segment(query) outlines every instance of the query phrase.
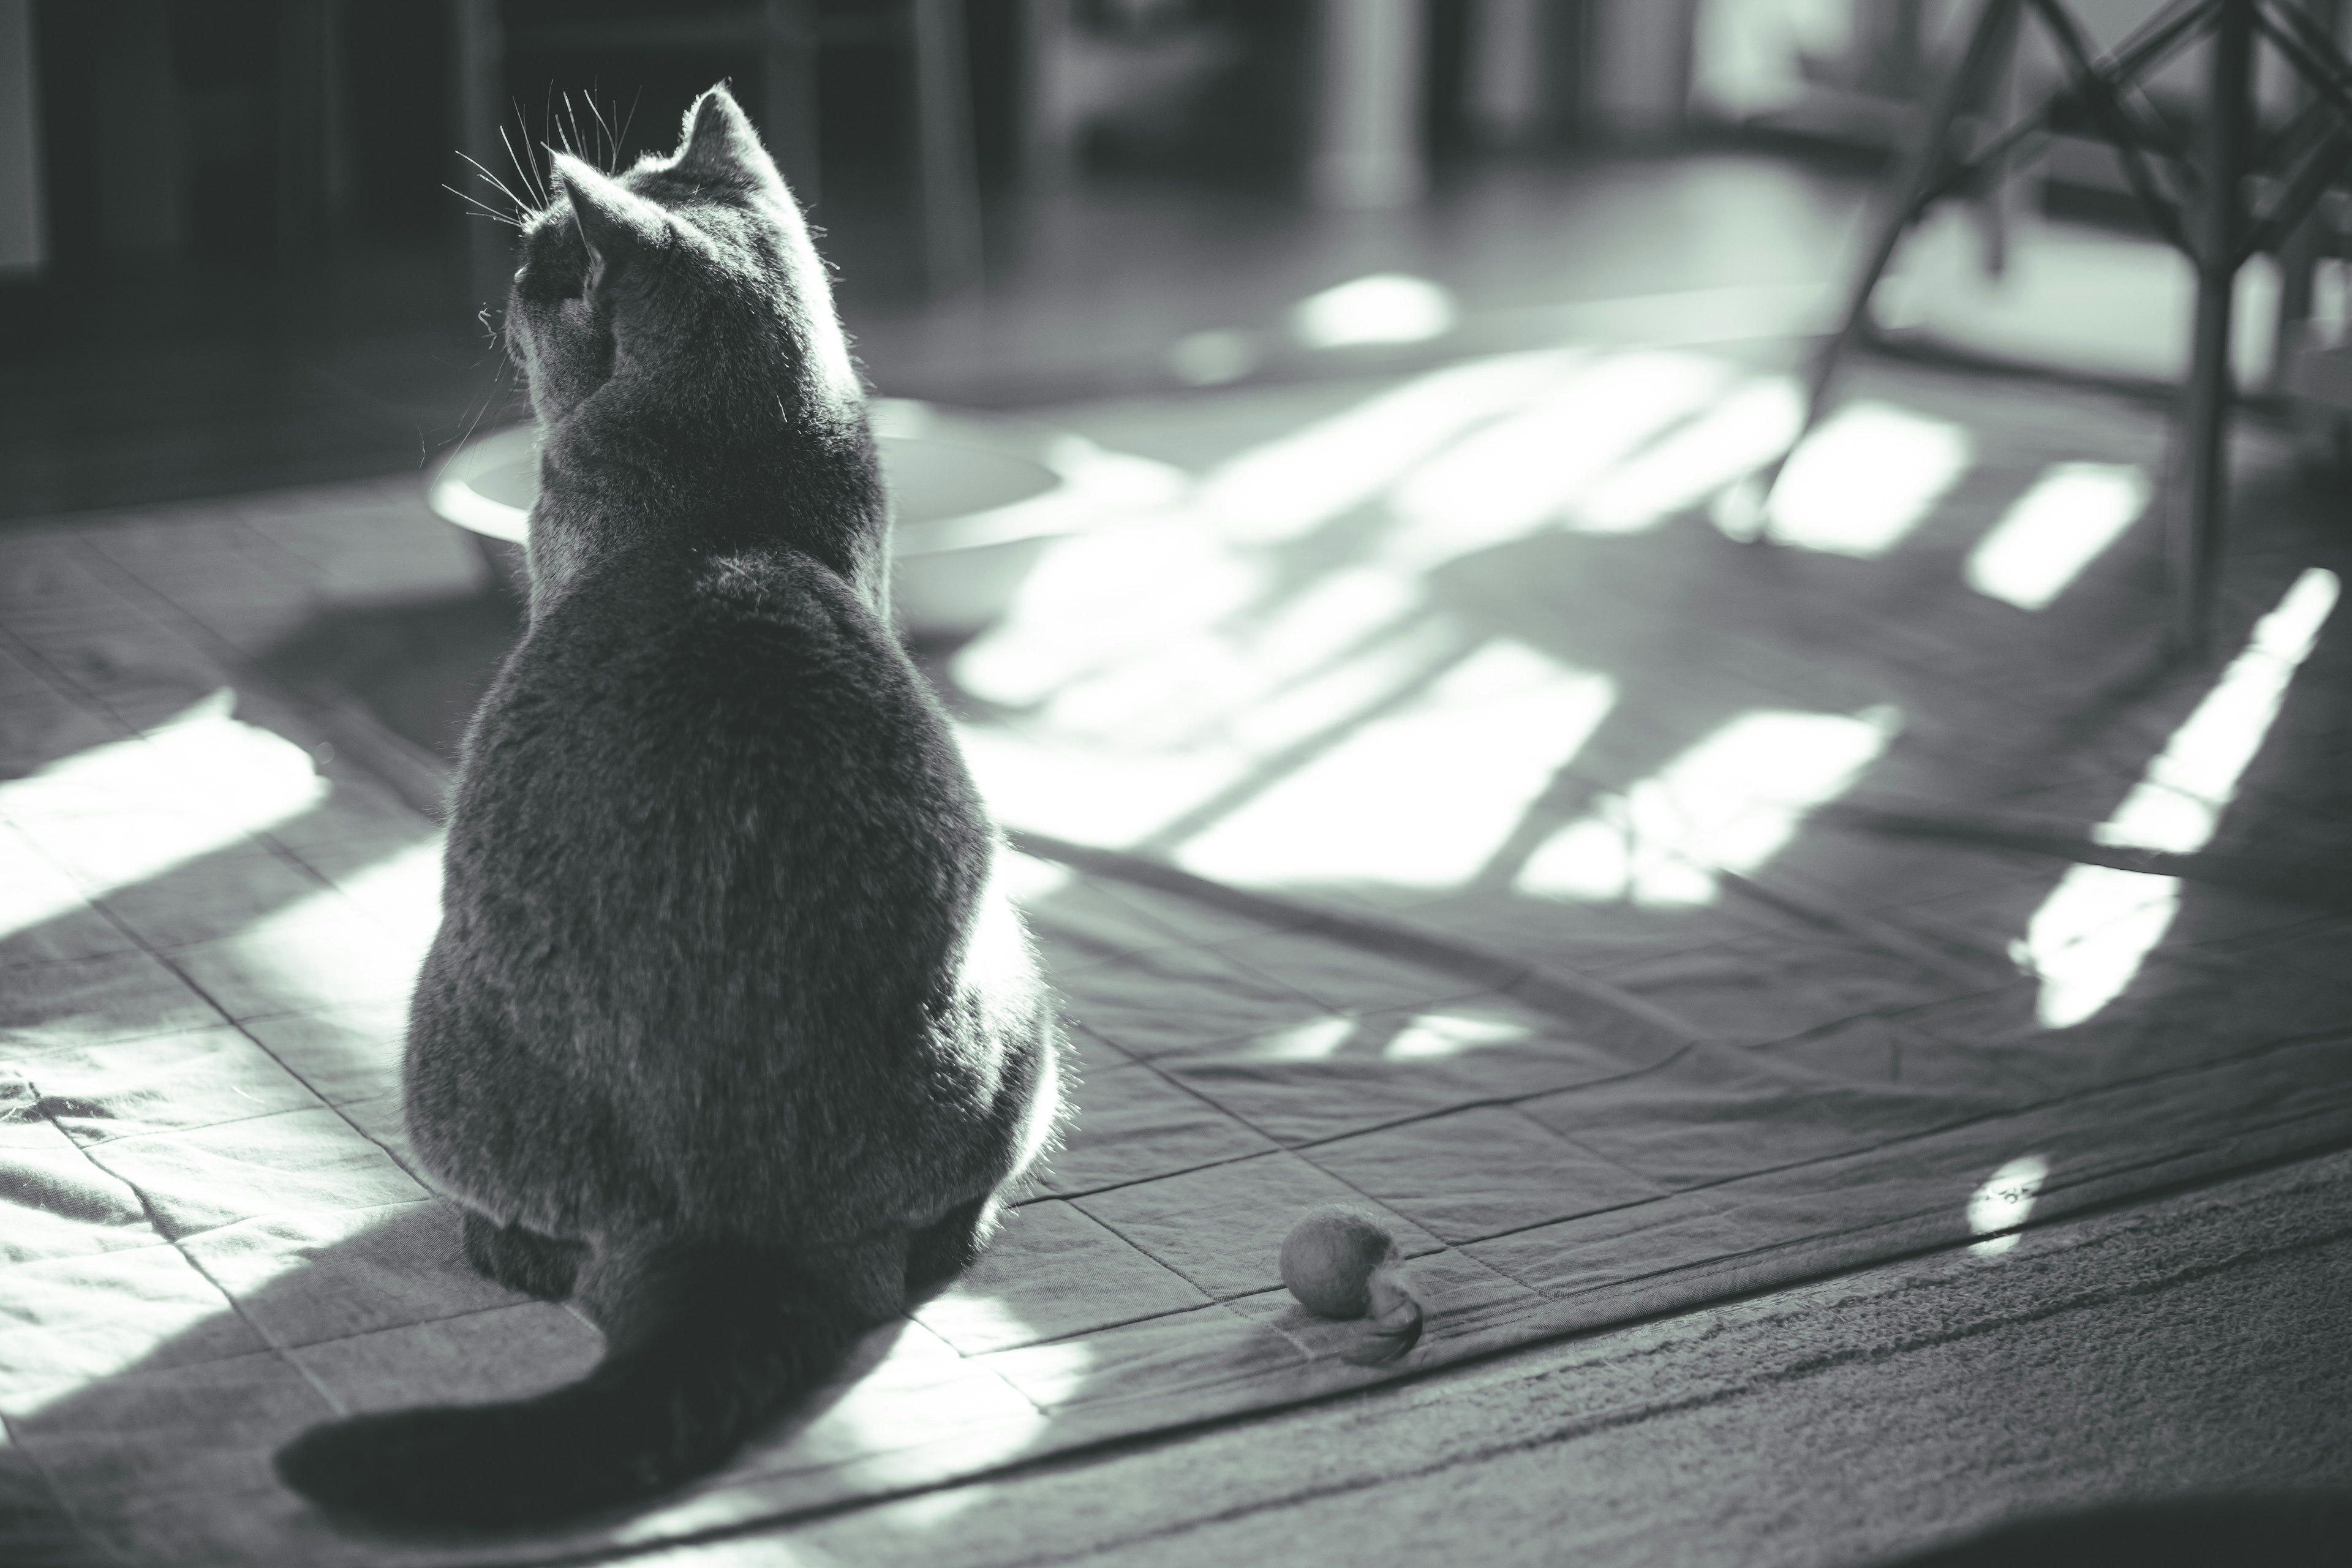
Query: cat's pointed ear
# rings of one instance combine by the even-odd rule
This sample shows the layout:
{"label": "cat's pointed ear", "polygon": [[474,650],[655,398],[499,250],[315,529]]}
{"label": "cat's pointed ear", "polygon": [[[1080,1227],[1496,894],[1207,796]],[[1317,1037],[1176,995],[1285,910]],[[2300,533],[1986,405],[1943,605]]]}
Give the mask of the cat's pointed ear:
{"label": "cat's pointed ear", "polygon": [[552,153],[552,163],[562,194],[569,200],[583,237],[596,265],[605,268],[659,247],[667,222],[661,210],[579,159],[560,152]]}
{"label": "cat's pointed ear", "polygon": [[723,82],[707,90],[687,114],[676,159],[677,168],[719,179],[781,183],[776,167],[748,118]]}

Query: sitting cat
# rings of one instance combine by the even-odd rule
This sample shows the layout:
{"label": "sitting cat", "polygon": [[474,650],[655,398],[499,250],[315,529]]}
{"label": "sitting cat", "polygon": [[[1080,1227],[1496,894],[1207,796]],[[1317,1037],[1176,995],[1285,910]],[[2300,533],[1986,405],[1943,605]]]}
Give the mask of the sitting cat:
{"label": "sitting cat", "polygon": [[521,1402],[378,1414],[313,1428],[278,1454],[280,1475],[320,1503],[379,1519],[494,1525],[545,1521],[647,1496],[721,1465],[751,1431],[841,1366],[856,1340],[969,1264],[995,1226],[1003,1195],[1051,1143],[1060,1111],[1057,1027],[1018,916],[992,875],[1001,849],[940,708],[890,630],[887,512],[859,386],[800,211],[734,100],[716,87],[695,104],[677,151],[611,177],[559,155],[559,195],[525,224],[508,319],[541,434],[542,494],[530,518],[530,620],[468,731],[449,823],[442,922],[414,995],[404,1080],[416,1156],[464,1215],[467,1257],[488,1277],[550,1300],[572,1295],[607,1339],[604,1359],[585,1380]]}

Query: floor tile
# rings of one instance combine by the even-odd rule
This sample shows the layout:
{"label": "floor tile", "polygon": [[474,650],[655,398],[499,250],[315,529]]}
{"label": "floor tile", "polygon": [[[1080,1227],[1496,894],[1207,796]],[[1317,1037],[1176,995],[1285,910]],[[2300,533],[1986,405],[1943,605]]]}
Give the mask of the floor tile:
{"label": "floor tile", "polygon": [[256,844],[214,852],[152,879],[111,889],[96,900],[101,907],[149,945],[164,949],[235,934],[261,919],[329,891],[323,880],[307,869]]}
{"label": "floor tile", "polygon": [[248,1021],[242,1026],[259,1045],[331,1106],[395,1093],[399,1089],[402,1052],[407,1024],[407,1001],[402,998],[325,1007]]}
{"label": "floor tile", "polygon": [[56,684],[48,678],[47,660],[37,662],[37,656],[21,657],[6,641],[0,641],[0,702],[17,692],[47,692],[56,690]]}
{"label": "floor tile", "polygon": [[1419,906],[1409,918],[1412,925],[1532,962],[1575,971],[1709,946],[1771,929],[1774,922],[1764,913],[1733,908],[1727,900],[1686,908],[1660,909],[1626,900],[1586,903],[1503,891],[1468,893]]}
{"label": "floor tile", "polygon": [[1321,1204],[1349,1203],[1389,1222],[1399,1248],[1408,1256],[1435,1249],[1441,1243],[1402,1215],[1386,1214],[1354,1189],[1292,1153],[1262,1156],[1074,1199],[1075,1205],[1219,1300],[1263,1290],[1279,1283],[1280,1244],[1305,1212]]}
{"label": "floor tile", "polygon": [[1286,931],[1248,936],[1220,944],[1213,951],[1308,996],[1336,1012],[1369,1012],[1441,1003],[1491,990],[1493,977],[1473,978],[1379,953],[1332,936],[1308,931]]}
{"label": "floor tile", "polygon": [[268,1561],[293,1544],[303,1562],[325,1562],[332,1542],[305,1541],[299,1527],[303,1506],[272,1474],[270,1458],[277,1446],[332,1412],[310,1382],[275,1352],[264,1352],[194,1365],[132,1372],[88,1387],[28,1433],[26,1445],[61,1489],[80,1501],[80,1524],[98,1550],[131,1561],[148,1554],[147,1543],[169,1539],[173,1558],[185,1562],[237,1563]]}
{"label": "floor tile", "polygon": [[969,1434],[976,1436],[994,1429],[1013,1441],[1040,1426],[1038,1408],[988,1366],[986,1358],[965,1358],[919,1324],[901,1318],[868,1334],[841,1370],[782,1419],[759,1435],[727,1468],[730,1478],[787,1474],[872,1458],[878,1446],[902,1447]]}
{"label": "floor tile", "polygon": [[[6,1203],[7,1226],[0,1228],[0,1275],[16,1265],[162,1244],[135,1190],[91,1163],[83,1151],[29,1103],[29,1087],[0,1079],[0,1109],[17,1118],[0,1139],[0,1200]],[[0,1065],[0,1075],[15,1070]]]}
{"label": "floor tile", "polygon": [[233,1311],[227,1297],[174,1247],[156,1247],[20,1264],[0,1271],[0,1414],[26,1439],[89,1422],[94,1392],[58,1401],[55,1389],[61,1379],[100,1380],[251,1354],[265,1348],[257,1332]]}
{"label": "floor tile", "polygon": [[1065,1019],[1064,1024],[1066,1048],[1064,1065],[1068,1071],[1082,1081],[1097,1074],[1116,1071],[1132,1064],[1138,1059],[1092,1031]]}
{"label": "floor tile", "polygon": [[140,1191],[160,1227],[173,1239],[259,1215],[382,1206],[415,1201],[426,1193],[379,1147],[358,1135],[334,1110],[321,1108],[288,1111],[218,1127],[108,1142],[90,1151],[94,1161]]}
{"label": "floor tile", "polygon": [[90,1549],[88,1536],[58,1496],[55,1487],[23,1447],[0,1434],[0,1518],[8,1521],[11,1547],[25,1568],[60,1568],[87,1559]]}
{"label": "floor tile", "polygon": [[1268,1151],[1275,1145],[1148,1067],[1140,1064],[1087,1075],[1071,1095],[1076,1109],[1063,1147],[1053,1158],[1043,1182],[1044,1190],[1066,1195],[1120,1185]]}
{"label": "floor tile", "polygon": [[0,616],[48,606],[100,601],[111,595],[111,587],[83,558],[71,535],[48,535],[10,541],[10,549],[0,554]]}
{"label": "floor tile", "polygon": [[15,827],[0,822],[0,971],[17,965],[99,957],[131,951],[138,945],[132,935],[87,904],[80,886]]}
{"label": "floor tile", "polygon": [[1321,1145],[1312,1155],[1318,1166],[1448,1242],[1457,1244],[1663,1196],[1665,1187],[1549,1130],[1506,1106],[1462,1110]]}
{"label": "floor tile", "polygon": [[272,826],[268,835],[332,880],[371,861],[365,849],[393,844],[410,844],[435,832],[436,825],[421,816],[391,789],[360,777],[337,778],[329,800],[311,811]]}
{"label": "floor tile", "polygon": [[404,1170],[415,1178],[420,1184],[430,1186],[431,1183],[411,1141],[404,1095],[397,1089],[373,1097],[345,1101],[334,1109],[357,1132],[384,1151]]}
{"label": "floor tile", "polygon": [[82,1145],[95,1145],[119,1139],[222,1125],[280,1112],[317,1108],[320,1100],[241,1031],[225,1026],[110,1044],[91,1044],[52,1049],[23,1069],[42,1097],[44,1113]]}
{"label": "floor tile", "polygon": [[222,1013],[176,973],[147,952],[128,952],[79,960],[25,965],[8,970],[0,990],[0,1051],[38,1051],[47,1047],[131,1039],[207,1026],[224,1021]]}
{"label": "floor tile", "polygon": [[1307,1358],[1291,1340],[1223,1306],[1213,1305],[1091,1334],[1082,1342],[1047,1343],[986,1355],[978,1362],[1045,1410],[1059,1410],[1122,1400],[1154,1401],[1223,1384],[1255,1383],[1282,1369],[1300,1364]]}
{"label": "floor tile", "polygon": [[1581,1041],[1506,999],[1491,998],[1347,1018],[1162,1057],[1154,1064],[1188,1088],[1284,1144],[1300,1146],[1472,1104],[1546,1093],[1625,1072],[1627,1061],[1598,1043]]}
{"label": "floor tile", "polygon": [[0,774],[12,776],[35,771],[95,747],[128,738],[130,731],[118,721],[50,689],[21,689],[0,698]]}
{"label": "floor tile", "polygon": [[346,1415],[446,1402],[475,1403],[525,1396],[574,1381],[590,1372],[603,1354],[603,1340],[594,1329],[562,1305],[530,1301],[297,1346],[285,1353]]}
{"label": "floor tile", "polygon": [[1941,999],[1960,988],[1957,982],[1834,934],[1786,932],[1727,942],[1709,948],[1597,968],[1594,976],[1666,1009],[1720,1039],[1744,1044],[1780,1038],[1879,1009],[1918,1005]]}
{"label": "floor tile", "polygon": [[1071,1205],[1057,1199],[1029,1203],[1012,1212],[981,1258],[950,1286],[912,1312],[915,1319],[966,1355],[1075,1335],[1202,1305],[1209,1299],[1198,1289]]}
{"label": "floor tile", "polygon": [[1529,1120],[1654,1183],[1674,1190],[1832,1157],[1911,1136],[1995,1110],[1998,1104],[1961,1094],[1820,1081],[1777,1068],[1767,1055],[1744,1056],[1722,1049],[1699,1049],[1664,1068],[1522,1102],[1516,1108]]}
{"label": "floor tile", "polygon": [[[73,879],[88,896],[95,897],[161,879],[200,858],[218,852],[260,854],[261,847],[231,815],[205,810],[201,804],[182,806],[121,798],[109,807],[77,816],[47,815],[19,816],[20,829],[46,858]],[[151,902],[169,898],[167,892],[152,895]],[[166,761],[159,755],[152,765],[162,769]],[[93,790],[91,805],[100,804]]]}
{"label": "floor tile", "polygon": [[476,1274],[462,1256],[460,1210],[436,1198],[383,1207],[267,1215],[240,1221],[186,1237],[182,1249],[236,1302],[238,1313],[277,1347],[289,1348],[460,1316],[520,1302],[524,1298]]}
{"label": "floor tile", "polygon": [[421,946],[402,942],[361,909],[329,905],[333,894],[322,892],[320,903],[297,905],[242,933],[171,949],[168,960],[234,1019],[242,1020],[341,1004],[395,1000],[410,994],[422,954]]}
{"label": "floor tile", "polygon": [[1551,1300],[1564,1299],[1585,1291],[1637,1281],[1675,1268],[1700,1264],[1738,1250],[1748,1239],[1727,1205],[1706,1194],[1682,1193],[1623,1207],[1580,1216],[1468,1244],[1463,1249],[1468,1256]]}
{"label": "floor tile", "polygon": [[1173,1049],[1245,1036],[1320,1015],[1326,1010],[1306,995],[1202,949],[1171,947],[1128,955],[1055,976],[1067,1016],[1136,1056],[1147,1058]]}

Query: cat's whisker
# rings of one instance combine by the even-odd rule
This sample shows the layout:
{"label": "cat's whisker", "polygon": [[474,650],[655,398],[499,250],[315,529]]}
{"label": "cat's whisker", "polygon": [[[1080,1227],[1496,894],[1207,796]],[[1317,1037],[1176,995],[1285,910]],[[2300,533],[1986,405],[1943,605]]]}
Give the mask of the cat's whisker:
{"label": "cat's whisker", "polygon": [[[551,203],[551,196],[540,176],[535,161],[528,163],[521,158],[503,122],[499,128],[499,133],[520,178],[539,197],[539,207],[542,210]],[[528,124],[519,101],[509,98],[518,123]]]}
{"label": "cat's whisker", "polygon": [[611,126],[596,103],[593,90],[586,102],[604,136],[608,151],[604,163],[607,173],[617,171],[619,148],[617,139],[614,136]]}
{"label": "cat's whisker", "polygon": [[634,96],[628,114],[624,117],[619,134],[616,139],[616,163],[618,146],[625,144],[629,129],[634,121],[634,116],[642,99],[642,86]]}
{"label": "cat's whisker", "polygon": [[466,215],[470,217],[488,217],[520,229],[523,225],[515,217],[499,211],[468,194],[445,183],[441,186],[480,210]]}
{"label": "cat's whisker", "polygon": [[582,146],[583,139],[580,134],[572,93],[567,89],[562,95],[562,112],[558,123],[560,132],[568,125],[568,131],[563,135],[566,153],[575,157],[583,157]]}
{"label": "cat's whisker", "polygon": [[457,155],[469,164],[496,189],[511,202],[519,214],[531,210],[530,205],[520,199],[502,180],[469,154],[460,152]]}

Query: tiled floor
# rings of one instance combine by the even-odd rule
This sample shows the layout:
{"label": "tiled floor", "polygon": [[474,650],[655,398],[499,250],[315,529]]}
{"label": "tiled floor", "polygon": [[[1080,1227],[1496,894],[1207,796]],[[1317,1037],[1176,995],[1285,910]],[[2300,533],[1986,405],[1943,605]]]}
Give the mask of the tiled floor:
{"label": "tiled floor", "polygon": [[[2340,617],[2300,616],[2352,554],[2274,438],[2247,431],[2221,638],[2230,675],[2152,663],[2161,595],[2151,518],[2128,528],[2039,612],[1974,585],[1979,542],[2057,468],[2156,472],[2161,424],[2130,405],[1880,365],[1855,379],[1874,439],[1844,450],[1862,504],[1789,512],[1783,548],[1735,544],[1707,521],[1725,452],[1785,385],[1771,351],[1613,346],[1538,353],[1385,379],[1069,405],[1056,422],[1192,476],[1181,503],[1055,548],[998,629],[934,658],[992,801],[1013,826],[1143,851],[1279,900],[1245,912],[1034,862],[1023,878],[1083,1067],[1071,1148],[973,1276],[868,1349],[853,1383],[640,1536],[865,1495],[1167,1422],[1219,1416],[1377,1376],[1334,1361],[1356,1329],[1307,1320],[1277,1288],[1274,1251],[1299,1208],[1342,1196],[1387,1213],[1433,1312],[1418,1366],[1977,1233],[1970,1192],[2025,1154],[2044,1163],[2043,1214],[2352,1136],[2344,918],[2247,893],[1840,830],[1807,809],[1858,796],[2013,813],[2087,831],[2111,817],[2229,845],[2340,855],[2352,693]],[[473,552],[399,481],[58,522],[0,541],[0,1045],[8,1062],[0,1482],[36,1512],[60,1497],[94,1540],[196,1560],[430,1560],[333,1536],[268,1477],[269,1447],[329,1412],[547,1384],[594,1354],[583,1323],[473,1281],[410,1166],[394,1093],[401,996],[436,912],[432,803],[445,748],[509,623]],[[1334,938],[1317,913],[1407,924],[1436,944],[1405,963]],[[1478,413],[1433,436],[1407,417],[1474,392]],[[1647,1022],[1610,1014],[1609,986],[1648,1004]],[[2129,817],[2154,788],[2172,815]]]}

